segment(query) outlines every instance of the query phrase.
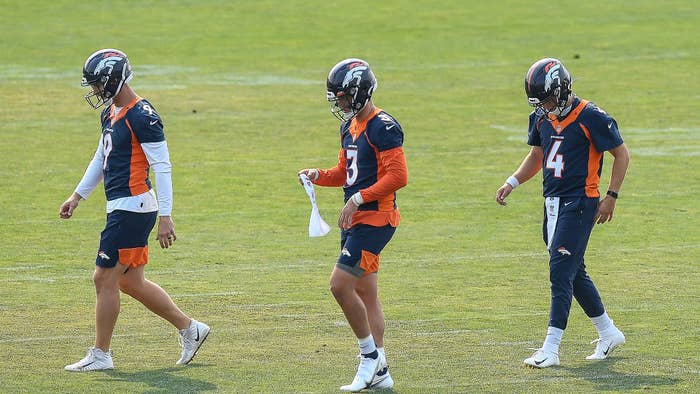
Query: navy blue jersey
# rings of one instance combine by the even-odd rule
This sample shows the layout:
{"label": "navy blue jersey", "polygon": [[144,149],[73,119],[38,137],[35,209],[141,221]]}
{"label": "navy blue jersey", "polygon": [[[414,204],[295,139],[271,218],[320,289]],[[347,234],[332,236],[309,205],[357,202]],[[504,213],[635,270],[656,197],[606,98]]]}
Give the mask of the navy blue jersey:
{"label": "navy blue jersey", "polygon": [[149,164],[141,145],[143,143],[160,142],[165,140],[162,122],[159,116],[151,104],[146,100],[139,97],[124,107],[118,114],[114,114],[114,104],[103,111],[101,116],[102,128],[102,147],[104,155],[103,169],[105,193],[108,201],[141,194],[151,189],[151,183],[149,179]]}
{"label": "navy blue jersey", "polygon": [[[347,178],[344,186],[345,202],[354,194],[375,184],[384,174],[386,170],[380,161],[379,153],[403,146],[403,132],[401,126],[392,116],[378,108],[375,113],[365,122],[348,121],[341,125],[341,145],[345,153]],[[395,194],[362,205],[359,210],[388,211],[395,209]]]}
{"label": "navy blue jersey", "polygon": [[573,110],[562,120],[551,120],[536,111],[531,113],[529,119],[528,144],[532,146],[541,146],[544,154],[542,166],[543,178],[543,196],[548,197],[600,197],[598,189],[603,162],[603,152],[620,146],[623,142],[615,120],[603,110],[588,101],[576,98],[572,104]]}

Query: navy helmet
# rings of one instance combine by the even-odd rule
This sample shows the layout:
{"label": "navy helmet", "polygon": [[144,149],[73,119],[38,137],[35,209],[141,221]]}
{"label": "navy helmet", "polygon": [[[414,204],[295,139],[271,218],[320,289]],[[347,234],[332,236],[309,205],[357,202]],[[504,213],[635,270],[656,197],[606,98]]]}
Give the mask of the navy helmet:
{"label": "navy helmet", "polygon": [[[544,58],[534,63],[529,69],[525,78],[525,89],[529,105],[539,110],[545,112],[550,112],[558,116],[566,106],[572,93],[571,87],[572,83],[571,76],[560,60],[553,58]],[[554,104],[554,107],[548,111],[544,108],[545,104]]]}
{"label": "navy helmet", "polygon": [[377,81],[369,65],[366,61],[355,58],[351,58],[340,61],[330,71],[327,80],[327,99],[331,104],[331,113],[342,121],[347,121],[351,119],[365,107],[378,85]]}
{"label": "navy helmet", "polygon": [[89,105],[94,108],[98,108],[103,105],[109,105],[111,101],[121,90],[124,84],[130,81],[132,77],[131,67],[126,54],[116,49],[102,49],[97,51],[88,57],[84,64],[81,86],[86,87],[90,87],[91,91],[84,96]]}

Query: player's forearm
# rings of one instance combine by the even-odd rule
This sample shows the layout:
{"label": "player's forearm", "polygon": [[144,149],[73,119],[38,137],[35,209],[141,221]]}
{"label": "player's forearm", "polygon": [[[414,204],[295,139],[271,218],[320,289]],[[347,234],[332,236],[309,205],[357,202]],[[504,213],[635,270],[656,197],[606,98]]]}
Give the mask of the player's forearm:
{"label": "player's forearm", "polygon": [[171,216],[173,204],[172,179],[170,172],[155,172],[156,187],[159,209],[159,216]]}
{"label": "player's forearm", "polygon": [[156,189],[159,207],[159,216],[170,216],[172,211],[173,199],[171,170],[172,166],[169,157],[169,152],[166,141],[158,141],[160,142],[146,143],[141,144],[148,161],[155,175]]}
{"label": "player's forearm", "polygon": [[365,189],[360,191],[361,196],[364,203],[377,200],[393,193],[407,185],[408,181],[408,173],[404,154],[402,148],[398,147],[380,154],[380,159],[386,170],[384,176],[371,186]]}
{"label": "player's forearm", "polygon": [[612,150],[611,153],[614,157],[611,172],[611,176],[608,190],[618,193],[620,190],[628,168],[630,159],[628,150],[624,144]]}
{"label": "player's forearm", "polygon": [[524,183],[533,177],[541,170],[542,166],[542,152],[540,147],[540,150],[532,148],[521,164],[518,169],[514,172],[513,176],[517,179],[520,184]]}
{"label": "player's forearm", "polygon": [[88,197],[101,181],[103,177],[103,158],[101,154],[101,149],[98,149],[93,158],[86,169],[84,174],[81,180],[77,186],[74,192],[76,194],[83,199],[87,199]]}

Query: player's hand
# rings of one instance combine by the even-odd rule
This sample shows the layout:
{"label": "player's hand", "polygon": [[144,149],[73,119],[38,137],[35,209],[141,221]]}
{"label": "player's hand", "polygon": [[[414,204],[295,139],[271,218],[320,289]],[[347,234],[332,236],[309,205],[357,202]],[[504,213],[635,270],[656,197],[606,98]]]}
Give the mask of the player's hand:
{"label": "player's hand", "polygon": [[510,184],[506,183],[505,183],[497,190],[495,198],[497,203],[503,206],[507,205],[505,198],[512,192],[513,188]]}
{"label": "player's hand", "polygon": [[594,222],[601,224],[607,222],[612,221],[614,208],[615,208],[616,200],[617,199],[607,196],[600,201],[599,205],[598,210],[594,218]]}
{"label": "player's hand", "polygon": [[73,193],[61,206],[59,212],[59,216],[63,219],[67,219],[71,218],[74,210],[78,205],[81,198],[77,193]]}
{"label": "player's hand", "polygon": [[354,213],[358,211],[358,206],[349,198],[345,205],[341,211],[340,216],[338,220],[338,226],[342,229],[349,229],[352,225],[352,220]]}
{"label": "player's hand", "polygon": [[[300,175],[304,174],[305,175],[310,179],[312,183],[316,181],[318,179],[319,175],[319,171],[316,169],[303,169],[298,172],[297,176],[300,177]],[[299,183],[303,185],[303,184],[300,178],[299,179]]]}
{"label": "player's hand", "polygon": [[158,227],[157,240],[159,241],[161,248],[169,248],[177,238],[174,229],[174,224],[172,218],[169,216],[161,216],[159,222]]}

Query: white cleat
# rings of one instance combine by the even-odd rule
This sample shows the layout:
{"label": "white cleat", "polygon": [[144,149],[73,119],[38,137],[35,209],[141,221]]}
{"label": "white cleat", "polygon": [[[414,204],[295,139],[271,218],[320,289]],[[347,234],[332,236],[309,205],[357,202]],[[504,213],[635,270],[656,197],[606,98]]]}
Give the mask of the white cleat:
{"label": "white cleat", "polygon": [[378,371],[380,366],[380,355],[376,358],[365,357],[364,355],[359,355],[360,363],[355,377],[350,385],[345,385],[340,387],[340,391],[358,392],[369,387]]}
{"label": "white cleat", "polygon": [[182,348],[181,358],[175,364],[187,364],[192,360],[203,343],[207,338],[210,331],[210,327],[204,323],[194,320],[192,320],[189,328],[180,332],[179,340]]}
{"label": "white cleat", "polygon": [[65,370],[73,372],[82,372],[104,370],[108,370],[113,369],[112,351],[105,352],[98,348],[91,347],[88,351],[86,356],[81,360],[73,364],[65,366]]}
{"label": "white cleat", "polygon": [[612,352],[616,348],[625,343],[625,337],[621,331],[616,329],[616,331],[613,335],[599,338],[590,343],[597,343],[594,353],[586,357],[587,360],[599,360],[606,359]]}
{"label": "white cleat", "polygon": [[369,387],[370,390],[389,390],[393,388],[394,382],[389,372],[388,364],[384,355],[380,352],[379,359],[380,357],[378,371],[375,375]]}
{"label": "white cleat", "polygon": [[557,353],[546,351],[542,349],[538,349],[531,357],[525,359],[524,362],[527,365],[536,368],[545,368],[560,365],[559,357]]}

